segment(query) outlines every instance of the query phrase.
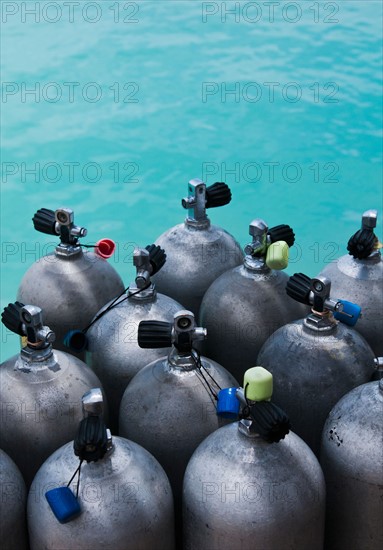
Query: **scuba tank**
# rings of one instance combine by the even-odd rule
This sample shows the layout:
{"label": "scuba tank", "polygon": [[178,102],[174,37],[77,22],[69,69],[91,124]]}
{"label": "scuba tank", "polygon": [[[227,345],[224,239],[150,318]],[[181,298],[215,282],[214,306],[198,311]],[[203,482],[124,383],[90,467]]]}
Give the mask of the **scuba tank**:
{"label": "scuba tank", "polygon": [[[383,379],[359,386],[348,393],[333,408],[325,424],[322,437],[321,460],[327,486],[326,535],[326,549],[331,550],[351,549],[380,550],[383,546],[383,397]],[[378,359],[379,365],[383,367],[382,357]]]}
{"label": "scuba tank", "polygon": [[113,433],[117,433],[119,411],[121,399],[127,385],[138,371],[152,361],[162,356],[164,352],[162,349],[141,349],[137,343],[138,326],[140,321],[154,318],[163,321],[173,321],[174,315],[183,307],[172,299],[157,292],[151,278],[165,263],[166,255],[160,247],[151,244],[146,249],[138,248],[134,249],[133,262],[137,271],[135,283],[131,284],[122,296],[106,305],[96,316],[86,333],[87,345],[86,361],[96,373],[102,382],[108,399]]}
{"label": "scuba tank", "polygon": [[178,525],[181,505],[183,475],[189,459],[195,449],[207,435],[229,421],[216,416],[216,397],[219,389],[236,385],[235,379],[222,367],[213,361],[201,356],[195,348],[195,343],[206,338],[206,329],[195,326],[194,315],[189,311],[179,311],[174,317],[174,323],[155,321],[141,321],[138,331],[138,342],[140,347],[149,348],[168,347],[173,344],[170,354],[151,363],[139,371],[126,388],[121,402],[120,413],[120,435],[135,441],[151,452],[163,467],[169,478],[175,499],[176,519]]}
{"label": "scuba tank", "polygon": [[[117,550],[174,550],[174,524],[173,501],[169,482],[163,470],[155,459],[143,448],[120,437],[112,437],[102,418],[102,393],[97,387],[83,396],[84,417],[79,426],[75,440],[61,447],[49,457],[39,470],[32,484],[28,499],[28,520],[31,550],[47,550],[68,549],[85,550],[102,548]],[[74,480],[78,474],[77,484]]]}
{"label": "scuba tank", "polygon": [[218,182],[208,187],[199,179],[189,180],[188,190],[190,195],[182,200],[182,207],[188,210],[188,215],[183,224],[179,224],[162,234],[154,243],[165,249],[167,256],[167,261],[164,267],[153,279],[158,291],[173,298],[192,311],[197,318],[201,301],[205,292],[212,282],[225,271],[242,263],[243,256],[240,246],[234,238],[220,227],[211,225],[205,209],[227,205],[231,200],[231,193],[229,188],[224,182]]}
{"label": "scuba tank", "polygon": [[377,222],[377,210],[369,210],[363,213],[361,229],[350,238],[347,248],[350,254],[341,257],[335,262],[330,263],[319,274],[331,279],[333,291],[348,300],[354,301],[361,306],[363,313],[362,317],[358,323],[357,329],[365,338],[377,356],[383,356],[383,262],[379,248],[382,246],[374,233]]}
{"label": "scuba tank", "polygon": [[[55,211],[42,208],[35,213],[33,220],[35,229],[43,233],[60,236],[60,244],[56,247],[55,252],[41,258],[30,267],[22,279],[16,299],[25,304],[36,304],[43,309],[46,321],[56,335],[56,348],[68,352],[63,343],[64,335],[76,326],[86,326],[100,308],[124,289],[123,282],[113,267],[107,263],[106,258],[112,256],[115,244],[106,238],[95,245],[95,253],[87,251],[83,252],[79,239],[87,235],[87,229],[74,225],[74,215],[72,210],[63,207]],[[81,359],[84,355],[78,355]]]}
{"label": "scuba tank", "polygon": [[4,451],[0,450],[0,484],[1,490],[0,513],[1,546],[3,550],[28,550],[28,540],[25,514],[26,498],[26,489],[24,481],[20,472],[15,464]]}
{"label": "scuba tank", "polygon": [[213,550],[278,549],[322,550],[324,534],[325,498],[325,485],[320,465],[309,447],[295,433],[289,432],[290,424],[285,412],[269,401],[272,394],[272,376],[263,367],[253,367],[246,372],[244,378],[244,388],[238,388],[236,394],[242,405],[240,420],[217,430],[206,438],[195,451],[186,469],[183,491],[184,550],[208,549]]}
{"label": "scuba tank", "polygon": [[301,273],[291,276],[286,289],[290,297],[312,307],[312,312],[305,318],[286,325],[277,330],[264,344],[258,356],[258,362],[262,364],[275,375],[274,395],[276,399],[288,412],[295,431],[311,448],[318,457],[321,435],[325,420],[331,409],[343,395],[355,387],[369,381],[374,373],[374,354],[367,342],[357,331],[351,328],[357,321],[360,314],[359,306],[343,300],[335,300],[330,297],[331,282],[324,277],[312,279]]}
{"label": "scuba tank", "polygon": [[208,289],[203,299],[200,310],[200,323],[207,328],[209,336],[205,349],[206,355],[213,358],[225,367],[238,379],[242,379],[245,370],[254,365],[259,351],[266,339],[276,330],[283,325],[301,317],[309,310],[286,296],[285,289],[288,278],[281,270],[287,268],[289,249],[294,243],[294,232],[288,225],[281,225],[270,229],[262,219],[256,219],[249,225],[249,231],[253,241],[245,247],[245,257],[242,265],[225,272]]}
{"label": "scuba tank", "polygon": [[0,423],[0,446],[15,462],[19,468],[28,487],[41,464],[57,448],[73,438],[78,422],[81,418],[81,408],[79,402],[82,394],[99,383],[97,376],[83,362],[69,354],[51,349],[56,334],[43,324],[41,308],[16,302],[7,306],[2,314],[2,322],[9,330],[27,338],[27,345],[21,349],[20,354],[12,357],[0,365],[0,401],[2,412]]}

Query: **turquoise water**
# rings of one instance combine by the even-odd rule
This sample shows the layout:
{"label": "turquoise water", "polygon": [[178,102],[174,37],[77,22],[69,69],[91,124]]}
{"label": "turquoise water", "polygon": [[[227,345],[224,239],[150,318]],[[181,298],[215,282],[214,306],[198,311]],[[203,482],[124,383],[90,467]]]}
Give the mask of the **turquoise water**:
{"label": "turquoise water", "polygon": [[[254,217],[263,217],[270,226],[285,222],[293,225],[297,238],[288,272],[302,271],[313,277],[329,261],[344,253],[347,240],[359,227],[361,213],[369,207],[380,210],[379,236],[382,228],[381,124],[382,1],[276,2],[273,17],[264,2],[212,2],[159,0],[136,2],[82,2],[69,9],[65,2],[2,2],[2,226],[2,307],[15,298],[21,276],[54,239],[34,232],[30,218],[40,206],[53,209],[64,205],[74,209],[77,223],[88,228],[87,244],[107,235],[117,241],[119,254],[111,261],[128,285],[132,276],[131,257],[134,244],[145,245],[186,216],[180,205],[189,178],[200,177],[210,183],[224,180],[230,185],[234,196],[231,205],[210,212],[211,220],[231,232],[244,245],[248,239],[248,224]],[[18,338],[2,328],[2,360],[18,350]]]}

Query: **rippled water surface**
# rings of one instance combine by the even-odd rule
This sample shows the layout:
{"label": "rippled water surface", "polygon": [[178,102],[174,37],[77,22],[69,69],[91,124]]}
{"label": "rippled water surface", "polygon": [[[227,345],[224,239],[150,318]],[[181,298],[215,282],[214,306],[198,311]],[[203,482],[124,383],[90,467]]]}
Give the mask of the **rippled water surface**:
{"label": "rippled water surface", "polygon": [[[209,212],[213,222],[225,227],[244,245],[248,239],[248,223],[255,217],[263,217],[270,226],[287,222],[294,227],[297,239],[288,272],[302,271],[314,277],[325,263],[344,253],[347,240],[359,227],[361,213],[368,208],[378,208],[382,217],[381,142],[382,113],[381,109],[382,1],[279,2],[273,16],[264,2],[218,2],[176,1],[106,2],[83,2],[71,12],[64,2],[2,2],[2,114],[2,306],[14,300],[19,282],[27,267],[41,255],[44,243],[51,243],[53,238],[34,232],[30,218],[39,207],[56,208],[63,205],[74,208],[77,223],[88,228],[88,244],[106,235],[117,241],[120,254],[112,261],[127,284],[132,276],[131,255],[133,244],[145,245],[186,216],[180,205],[189,178],[200,177],[208,182],[226,181],[234,192],[231,205]],[[2,359],[17,351],[19,339],[2,329]],[[25,13],[35,5],[35,14]]]}

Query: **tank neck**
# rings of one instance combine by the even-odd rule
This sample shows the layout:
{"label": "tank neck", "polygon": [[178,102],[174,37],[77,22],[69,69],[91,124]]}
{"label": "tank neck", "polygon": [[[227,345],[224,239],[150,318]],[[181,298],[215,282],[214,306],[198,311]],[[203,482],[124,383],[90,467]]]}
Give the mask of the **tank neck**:
{"label": "tank neck", "polygon": [[168,356],[168,362],[171,367],[185,371],[189,371],[196,370],[196,364],[191,352],[180,353],[174,346]]}
{"label": "tank neck", "polygon": [[367,258],[361,259],[354,258],[354,261],[358,264],[363,265],[367,265],[378,264],[381,260],[381,254],[380,250],[376,249],[370,254]]}
{"label": "tank neck", "polygon": [[154,302],[157,296],[157,292],[153,283],[146,289],[140,290],[135,283],[129,285],[127,293],[129,301],[141,303],[146,302]]}
{"label": "tank neck", "polygon": [[197,220],[196,219],[187,217],[185,220],[185,227],[189,229],[200,231],[209,229],[211,225],[210,219],[206,216],[205,218]]}
{"label": "tank neck", "polygon": [[240,434],[248,438],[253,439],[260,438],[260,437],[259,433],[257,433],[254,421],[253,421],[249,419],[241,419],[238,423],[238,430]]}
{"label": "tank neck", "polygon": [[244,267],[249,271],[252,272],[265,273],[263,274],[270,273],[271,269],[266,265],[265,260],[263,257],[253,257],[250,255],[246,255],[243,262]]}
{"label": "tank neck", "polygon": [[339,323],[336,320],[333,315],[329,310],[322,312],[317,312],[312,309],[312,311],[303,321],[303,326],[306,330],[311,332],[315,332],[319,334],[327,335],[333,333],[336,329]]}
{"label": "tank neck", "polygon": [[58,365],[57,359],[50,344],[46,347],[41,349],[35,349],[29,343],[27,346],[21,349],[18,359],[16,361],[15,368],[18,370],[27,371],[43,369],[49,368],[52,369],[56,368]]}
{"label": "tank neck", "polygon": [[76,245],[61,243],[57,246],[56,247],[55,252],[56,256],[57,256],[63,259],[72,258],[76,256],[80,256],[84,254],[80,245]]}

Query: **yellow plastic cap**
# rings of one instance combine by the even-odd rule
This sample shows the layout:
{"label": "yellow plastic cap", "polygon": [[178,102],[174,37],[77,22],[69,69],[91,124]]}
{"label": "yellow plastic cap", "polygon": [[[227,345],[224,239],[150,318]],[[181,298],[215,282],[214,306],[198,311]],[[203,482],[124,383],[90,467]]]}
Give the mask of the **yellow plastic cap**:
{"label": "yellow plastic cap", "polygon": [[261,366],[256,366],[246,371],[244,375],[244,386],[245,396],[252,401],[263,401],[268,400],[271,398],[273,391],[273,377],[271,373]]}
{"label": "yellow plastic cap", "polygon": [[288,244],[284,241],[278,241],[273,243],[268,247],[266,257],[266,264],[270,269],[279,270],[285,269],[288,265],[289,255],[289,248]]}

